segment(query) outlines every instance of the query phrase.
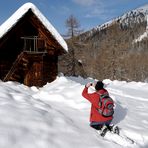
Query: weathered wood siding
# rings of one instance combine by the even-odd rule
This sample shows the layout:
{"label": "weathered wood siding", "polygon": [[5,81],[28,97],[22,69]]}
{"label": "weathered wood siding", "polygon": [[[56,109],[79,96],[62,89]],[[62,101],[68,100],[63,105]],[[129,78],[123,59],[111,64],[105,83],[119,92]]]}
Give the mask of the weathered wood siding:
{"label": "weathered wood siding", "polygon": [[[46,54],[47,55],[41,55],[39,56],[38,54],[38,58],[34,54],[34,59],[33,59],[31,68],[29,70],[26,75],[24,79],[24,84],[30,86],[42,86],[46,84],[47,82],[51,82],[56,79],[57,73],[57,57],[53,57]],[[32,58],[33,58],[33,54],[32,56],[29,57]],[[31,59],[30,60],[31,62]]]}
{"label": "weathered wood siding", "polygon": [[[42,86],[49,82],[53,81],[56,77],[58,72],[57,64],[58,60],[58,56],[66,52],[64,50],[58,42],[47,29],[39,20],[30,9],[2,38],[0,38],[0,79],[6,81],[16,81],[24,84],[30,86]],[[40,40],[37,44],[37,53],[30,51],[30,49],[34,44],[30,43],[29,46],[24,46],[25,41],[25,37],[36,37]],[[25,47],[26,49],[23,48]],[[21,58],[19,57],[22,56]]]}

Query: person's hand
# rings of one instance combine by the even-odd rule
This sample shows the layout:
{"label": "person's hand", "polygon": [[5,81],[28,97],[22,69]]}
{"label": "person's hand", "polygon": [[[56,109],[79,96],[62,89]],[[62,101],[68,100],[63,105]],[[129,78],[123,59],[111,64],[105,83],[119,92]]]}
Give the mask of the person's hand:
{"label": "person's hand", "polygon": [[87,83],[85,86],[88,88],[93,85],[92,84],[91,82]]}

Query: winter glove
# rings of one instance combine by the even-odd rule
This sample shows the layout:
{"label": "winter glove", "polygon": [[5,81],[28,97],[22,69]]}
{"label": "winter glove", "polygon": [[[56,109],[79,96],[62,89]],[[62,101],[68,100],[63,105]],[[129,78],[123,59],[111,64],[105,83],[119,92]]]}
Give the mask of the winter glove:
{"label": "winter glove", "polygon": [[90,82],[86,84],[85,87],[90,88],[88,87],[92,86],[92,82],[91,84]]}

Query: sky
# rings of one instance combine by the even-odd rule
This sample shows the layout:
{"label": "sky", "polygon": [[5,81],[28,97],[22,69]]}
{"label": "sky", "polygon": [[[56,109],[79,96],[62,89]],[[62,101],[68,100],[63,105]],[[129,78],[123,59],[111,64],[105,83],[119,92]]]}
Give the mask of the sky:
{"label": "sky", "polygon": [[[138,82],[113,81],[105,79],[103,81],[110,95],[113,99],[115,103],[115,109],[114,118],[112,122],[115,126],[119,126],[120,130],[120,135],[123,137],[108,132],[104,138],[100,136],[98,132],[89,126],[89,118],[91,105],[89,101],[82,97],[82,92],[85,86],[89,82],[94,82],[95,80],[91,78],[84,79],[80,77],[66,77],[59,75],[53,83],[48,83],[42,87],[38,88],[34,86],[28,87],[20,83],[8,81],[9,82],[4,82],[0,81],[0,147],[3,148],[122,148],[148,148],[148,116],[147,112],[148,104],[148,83]],[[94,88],[92,85],[88,90],[90,93],[94,92]],[[131,139],[135,142],[133,143],[128,139]]]}
{"label": "sky", "polygon": [[113,19],[117,17],[122,15],[128,11],[135,9],[142,6],[146,4],[148,4],[148,0],[29,0],[31,1],[25,0],[3,0],[1,1],[0,2],[0,25],[5,21],[20,7],[26,2],[30,2],[36,5],[36,6],[50,22],[56,29],[61,35],[66,35],[67,31],[65,24],[66,19],[71,15],[72,15],[77,18],[80,24],[80,27],[84,32]]}

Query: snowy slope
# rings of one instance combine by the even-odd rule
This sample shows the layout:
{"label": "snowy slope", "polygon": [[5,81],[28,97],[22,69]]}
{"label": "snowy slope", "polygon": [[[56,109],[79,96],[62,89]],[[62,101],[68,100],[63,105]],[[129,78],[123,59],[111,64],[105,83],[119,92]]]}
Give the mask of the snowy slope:
{"label": "snowy slope", "polygon": [[137,23],[136,22],[138,23],[146,21],[147,22],[147,26],[146,27],[145,32],[143,32],[136,40],[135,38],[135,42],[139,42],[143,40],[143,39],[148,37],[148,4],[146,5],[145,5],[132,11],[131,11],[124,15],[123,15],[122,19],[123,17],[122,21],[122,23],[124,19],[124,21],[127,20],[126,17],[127,19],[128,17],[128,21],[130,17],[130,21],[133,23]]}
{"label": "snowy slope", "polygon": [[[115,143],[109,142],[98,136],[94,129],[89,127],[89,112],[90,106],[89,102],[82,97],[81,94],[85,84],[90,81],[95,81],[89,78],[88,79],[69,77],[60,76],[53,82],[48,84],[41,88],[32,87],[30,88],[21,84],[13,82],[0,82],[0,136],[1,134],[0,143],[0,147],[3,148],[69,148],[105,148],[109,147],[112,148],[121,148],[121,146]],[[116,103],[115,114],[113,122],[123,129],[121,130],[137,143],[132,147],[137,148],[148,148],[148,116],[147,112],[148,104],[148,84],[139,82],[140,83],[133,82],[129,82],[131,83],[116,81],[104,80],[105,85],[106,83],[106,88],[110,93]],[[93,87],[88,90],[93,92]],[[124,142],[122,147],[125,147]]]}
{"label": "snowy slope", "polygon": [[148,4],[147,4],[143,6],[138,8],[125,13],[121,16],[119,16],[103,24],[99,25],[95,27],[83,34],[82,35],[84,39],[84,40],[88,38],[93,35],[93,34],[106,28],[110,26],[114,23],[117,22],[124,27],[125,26],[129,26],[131,27],[135,25],[133,24],[145,22],[146,20],[147,24],[147,25],[145,29],[145,32],[142,32],[142,33],[138,38],[134,40],[134,42],[138,42],[139,40],[139,42],[146,37],[148,37]]}

